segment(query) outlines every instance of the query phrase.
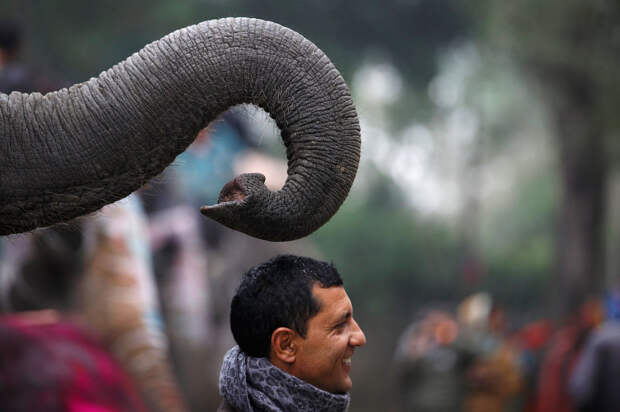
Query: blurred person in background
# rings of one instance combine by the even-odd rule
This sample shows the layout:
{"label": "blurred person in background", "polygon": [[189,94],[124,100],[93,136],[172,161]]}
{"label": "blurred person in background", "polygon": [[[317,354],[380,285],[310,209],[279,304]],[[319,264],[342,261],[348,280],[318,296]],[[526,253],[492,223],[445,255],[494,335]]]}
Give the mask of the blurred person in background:
{"label": "blurred person in background", "polygon": [[535,410],[535,401],[541,364],[553,332],[553,327],[552,322],[546,319],[531,322],[526,324],[513,334],[510,339],[513,343],[519,352],[520,362],[522,367],[524,387],[523,388],[523,412],[531,412]]}
{"label": "blurred person in background", "polygon": [[613,412],[620,411],[620,290],[614,290],[605,297],[606,321],[592,331],[586,342],[570,376],[569,389],[577,410],[581,412]]}
{"label": "blurred person in background", "polygon": [[538,385],[533,408],[534,412],[544,412],[548,411],[561,412],[572,412],[577,409],[568,388],[569,380],[584,344],[591,332],[601,321],[603,317],[603,311],[601,303],[598,299],[589,299],[584,303],[556,329],[552,336],[542,361],[538,380]]}
{"label": "blurred person in background", "polygon": [[394,359],[394,364],[398,381],[403,411],[436,412],[459,411],[463,402],[464,388],[464,375],[470,359],[454,344],[458,335],[458,326],[453,316],[448,312],[437,310],[432,310],[423,314],[404,331],[398,343]]}
{"label": "blurred person in background", "polygon": [[[134,195],[126,199],[104,207],[98,214],[64,225],[59,225],[14,237],[2,239],[4,255],[0,269],[3,295],[1,301],[3,310],[23,317],[26,310],[31,318],[33,311],[54,310],[60,322],[68,320],[79,325],[85,330],[123,366],[148,404],[150,411],[181,411],[185,410],[168,358],[166,339],[159,317],[145,223],[139,204]],[[38,396],[37,387],[25,386],[21,389],[33,396]]]}
{"label": "blurred person in background", "polygon": [[231,329],[238,345],[229,350],[224,358],[220,376],[220,390],[223,400],[218,411],[250,412],[255,411],[337,412],[347,410],[352,382],[349,374],[355,350],[366,343],[365,335],[354,320],[352,304],[345,291],[341,277],[333,265],[304,257],[283,254],[249,270],[244,276],[231,304]]}
{"label": "blurred person in background", "polygon": [[117,361],[81,328],[71,322],[63,321],[53,311],[40,311],[0,317],[0,409],[5,412],[32,412],[36,411],[55,412],[147,412],[145,406],[138,395],[135,386]]}
{"label": "blurred person in background", "polygon": [[47,75],[30,70],[26,65],[19,61],[19,55],[22,49],[23,37],[23,27],[15,21],[0,19],[0,92],[8,94],[14,91],[26,93],[35,92],[46,93],[67,85],[66,83]]}
{"label": "blurred person in background", "polygon": [[95,335],[125,367],[143,395],[151,410],[163,412],[179,412],[187,410],[170,361],[167,338],[160,313],[157,290],[153,273],[147,220],[137,196],[131,195],[121,201],[105,206],[100,213],[85,220],[84,225],[86,263],[83,276],[78,284],[76,313]]}
{"label": "blurred person in background", "polygon": [[16,23],[12,21],[0,20],[0,92],[5,93],[10,93],[11,91],[30,92],[36,89],[35,81],[31,73],[29,73],[25,66],[18,62],[17,58],[21,48],[22,40],[22,28]]}
{"label": "blurred person in background", "polygon": [[505,312],[501,306],[493,302],[491,296],[485,293],[478,293],[467,298],[460,304],[457,312],[461,333],[457,342],[474,358],[466,373],[465,381],[466,393],[464,397],[463,410],[467,412],[496,412],[517,410],[520,392],[522,387],[522,374],[518,358],[518,352],[505,338],[507,321]]}

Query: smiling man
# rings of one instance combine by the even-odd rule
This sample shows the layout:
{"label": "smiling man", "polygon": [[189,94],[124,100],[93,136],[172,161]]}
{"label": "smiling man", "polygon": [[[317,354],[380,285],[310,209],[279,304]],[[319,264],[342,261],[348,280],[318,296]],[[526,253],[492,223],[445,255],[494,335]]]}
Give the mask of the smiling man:
{"label": "smiling man", "polygon": [[304,257],[287,255],[277,257],[248,271],[244,276],[231,305],[231,329],[238,345],[226,353],[220,376],[220,392],[224,399],[218,410],[242,412],[259,411],[346,411],[349,404],[349,391],[353,385],[350,377],[351,361],[356,347],[365,345],[366,340],[364,334],[353,318],[352,304],[344,289],[341,277],[332,265]]}

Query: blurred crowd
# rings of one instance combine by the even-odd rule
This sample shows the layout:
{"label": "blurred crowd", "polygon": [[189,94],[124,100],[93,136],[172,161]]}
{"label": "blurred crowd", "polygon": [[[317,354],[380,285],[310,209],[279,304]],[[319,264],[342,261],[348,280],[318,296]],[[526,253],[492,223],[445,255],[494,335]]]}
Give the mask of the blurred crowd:
{"label": "blurred crowd", "polygon": [[394,359],[402,410],[423,412],[442,411],[489,412],[512,411],[537,412],[620,411],[620,395],[617,389],[620,385],[620,294],[615,290],[603,298],[589,300],[560,322],[542,319],[513,328],[506,310],[485,292],[468,296],[454,311],[439,307],[423,311],[403,333],[398,343]]}

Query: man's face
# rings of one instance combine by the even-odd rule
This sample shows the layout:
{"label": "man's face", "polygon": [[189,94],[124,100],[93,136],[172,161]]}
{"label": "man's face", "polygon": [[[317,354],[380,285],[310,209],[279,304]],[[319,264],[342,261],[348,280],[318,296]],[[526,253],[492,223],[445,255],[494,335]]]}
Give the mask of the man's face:
{"label": "man's face", "polygon": [[299,347],[291,370],[291,374],[319,388],[332,393],[344,393],[349,391],[353,385],[349,376],[352,355],[357,346],[362,346],[367,342],[364,334],[353,318],[353,311],[351,302],[343,287],[320,288],[319,284],[314,284],[312,291],[313,296],[320,304],[320,311],[308,321],[306,339],[299,337],[297,341]]}

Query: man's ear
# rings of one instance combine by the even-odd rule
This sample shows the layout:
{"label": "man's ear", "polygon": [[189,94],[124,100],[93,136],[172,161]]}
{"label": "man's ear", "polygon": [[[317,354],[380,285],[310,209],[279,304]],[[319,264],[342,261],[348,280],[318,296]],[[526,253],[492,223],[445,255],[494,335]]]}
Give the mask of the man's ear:
{"label": "man's ear", "polygon": [[271,335],[271,358],[272,363],[278,362],[282,362],[289,365],[294,363],[297,352],[298,346],[296,343],[296,338],[298,335],[294,330],[284,327],[279,327]]}

